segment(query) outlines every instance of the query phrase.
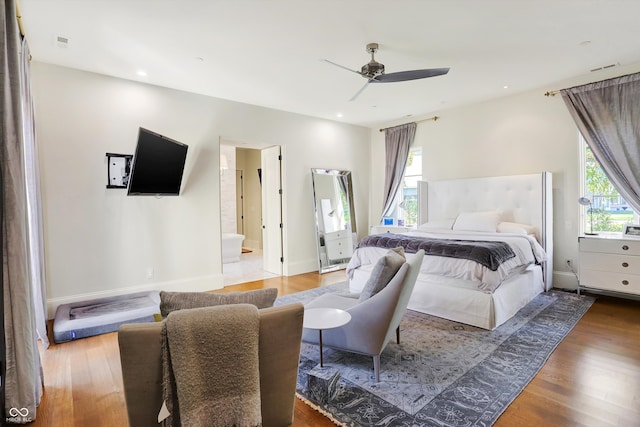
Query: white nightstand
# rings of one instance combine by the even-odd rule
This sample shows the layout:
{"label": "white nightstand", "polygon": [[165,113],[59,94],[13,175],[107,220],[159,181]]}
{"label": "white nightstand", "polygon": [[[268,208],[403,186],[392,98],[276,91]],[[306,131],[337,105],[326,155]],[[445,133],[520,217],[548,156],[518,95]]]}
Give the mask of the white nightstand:
{"label": "white nightstand", "polygon": [[583,290],[591,290],[636,295],[640,295],[640,238],[627,238],[620,235],[589,235],[579,237],[579,252],[580,260],[578,294]]}
{"label": "white nightstand", "polygon": [[328,260],[334,260],[343,259],[351,257],[353,253],[353,240],[352,233],[347,230],[341,230],[339,231],[326,233],[324,237],[325,239],[325,244]]}

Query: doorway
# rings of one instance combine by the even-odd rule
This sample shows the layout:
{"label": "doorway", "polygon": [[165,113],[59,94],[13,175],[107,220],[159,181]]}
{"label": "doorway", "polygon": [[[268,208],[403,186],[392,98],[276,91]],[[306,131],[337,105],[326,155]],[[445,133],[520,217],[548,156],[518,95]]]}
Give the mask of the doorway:
{"label": "doorway", "polygon": [[[263,162],[264,152],[270,150],[229,141],[220,141],[220,162],[221,170],[220,185],[221,227],[222,233],[235,233],[244,237],[242,241],[242,251],[236,261],[222,261],[224,286],[280,276],[282,273],[281,260],[282,235],[281,220],[277,221],[277,232],[273,234],[273,227],[267,227],[264,223],[264,209],[273,212],[269,202],[265,208],[265,198],[263,194],[271,185],[271,179],[276,176],[279,178],[281,174],[279,163]],[[272,265],[274,241],[277,249],[278,269],[274,270]],[[281,211],[276,214],[281,218]]]}

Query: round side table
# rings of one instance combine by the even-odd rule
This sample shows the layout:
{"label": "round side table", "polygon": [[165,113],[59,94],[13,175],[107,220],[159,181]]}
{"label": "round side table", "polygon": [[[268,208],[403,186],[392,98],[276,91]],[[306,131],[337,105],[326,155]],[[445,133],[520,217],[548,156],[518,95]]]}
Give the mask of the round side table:
{"label": "round side table", "polygon": [[309,308],[304,311],[303,327],[310,329],[317,329],[319,333],[320,366],[323,367],[322,332],[325,329],[330,329],[340,327],[346,324],[351,320],[351,316],[347,311],[334,308]]}

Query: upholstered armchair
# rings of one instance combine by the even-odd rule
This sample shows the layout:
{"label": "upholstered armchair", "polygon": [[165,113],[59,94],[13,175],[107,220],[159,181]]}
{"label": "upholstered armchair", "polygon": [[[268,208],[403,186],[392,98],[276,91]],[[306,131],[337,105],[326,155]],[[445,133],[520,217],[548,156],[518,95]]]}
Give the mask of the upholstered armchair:
{"label": "upholstered armchair", "polygon": [[[323,346],[366,355],[373,356],[375,378],[379,383],[380,356],[386,346],[395,334],[399,343],[399,326],[408,304],[425,252],[421,250],[409,261],[403,263],[392,278],[376,293],[369,297],[364,299],[358,294],[345,295],[335,294],[325,294],[311,301],[305,305],[305,309],[324,307],[346,310],[351,316],[351,321],[341,328],[323,330]],[[318,344],[319,340],[319,335],[316,330],[304,329],[302,337],[303,342]]]}
{"label": "upholstered armchair", "polygon": [[[266,427],[291,425],[293,421],[294,406],[303,317],[303,305],[298,303],[275,307],[266,308],[258,310],[259,322],[259,376],[262,424]],[[158,426],[158,413],[163,404],[162,391],[162,322],[150,323],[125,324],[120,327],[118,335],[125,398],[130,427]],[[216,381],[216,377],[219,373],[211,372],[211,381]]]}

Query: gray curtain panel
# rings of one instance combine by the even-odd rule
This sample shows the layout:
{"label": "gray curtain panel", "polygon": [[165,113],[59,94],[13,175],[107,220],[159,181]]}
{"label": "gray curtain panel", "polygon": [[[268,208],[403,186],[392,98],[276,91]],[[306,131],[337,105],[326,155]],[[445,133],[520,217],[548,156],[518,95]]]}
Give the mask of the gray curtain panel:
{"label": "gray curtain panel", "polygon": [[636,212],[640,212],[640,73],[633,74],[567,89],[561,91],[563,99],[578,128],[610,181],[626,201]]}
{"label": "gray curtain panel", "polygon": [[0,96],[2,104],[2,118],[0,158],[0,250],[2,254],[2,269],[3,313],[5,344],[6,370],[3,382],[5,397],[5,422],[10,423],[26,423],[36,419],[36,408],[42,396],[42,373],[37,343],[32,289],[29,278],[26,188],[24,174],[24,160],[22,148],[22,112],[20,64],[20,38],[17,26],[15,0],[6,0],[0,14],[0,80]]}
{"label": "gray curtain panel", "polygon": [[383,218],[391,215],[395,207],[394,201],[398,195],[399,190],[401,189],[410,147],[413,142],[417,125],[413,122],[402,125],[385,129],[385,147],[386,165],[385,169],[384,206],[380,222],[382,223]]}
{"label": "gray curtain panel", "polygon": [[31,87],[30,58],[30,51],[26,38],[23,38],[20,62],[20,67],[23,121],[23,142],[25,161],[25,171],[28,213],[29,261],[31,283],[33,290],[35,318],[37,335],[46,350],[49,346],[46,323],[47,316],[45,271],[44,262],[44,249],[41,186],[40,181],[38,153],[36,139],[34,109]]}

